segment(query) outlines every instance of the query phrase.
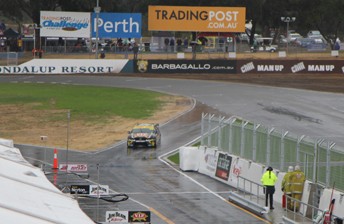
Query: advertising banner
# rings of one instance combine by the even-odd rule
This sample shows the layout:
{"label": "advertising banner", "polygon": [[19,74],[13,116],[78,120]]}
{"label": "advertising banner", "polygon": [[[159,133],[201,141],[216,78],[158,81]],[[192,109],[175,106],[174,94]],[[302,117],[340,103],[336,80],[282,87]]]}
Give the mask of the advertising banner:
{"label": "advertising banner", "polygon": [[0,74],[76,74],[74,73],[83,74],[96,74],[113,73],[128,72],[132,72],[132,65],[128,59],[119,59],[115,60],[105,59],[100,60],[96,59],[35,59],[24,63],[17,66],[0,66]]}
{"label": "advertising banner", "polygon": [[151,217],[151,215],[149,211],[129,211],[129,223],[150,223]]}
{"label": "advertising banner", "polygon": [[151,215],[150,211],[107,211],[106,214],[106,222],[109,223],[150,223],[151,221]]}
{"label": "advertising banner", "polygon": [[228,181],[229,175],[230,170],[232,161],[232,157],[229,155],[221,153],[219,153],[217,163],[215,176],[220,178],[226,181]]}
{"label": "advertising banner", "polygon": [[34,33],[34,24],[22,24],[21,27],[21,32],[24,38],[25,37],[33,37]]}
{"label": "advertising banner", "polygon": [[[142,17],[140,13],[99,13],[98,32],[98,37],[101,38],[141,38],[142,22]],[[97,15],[96,13],[92,13],[92,37],[96,37],[96,33]]]}
{"label": "advertising banner", "polygon": [[246,7],[217,7],[183,6],[149,6],[148,15],[148,30],[153,31],[191,31],[214,32],[245,32],[246,11]]}
{"label": "advertising banner", "polygon": [[140,60],[135,62],[134,63],[134,71],[141,73],[225,73],[229,73],[233,74],[236,73],[236,60]]}
{"label": "advertising banner", "polygon": [[212,177],[216,175],[215,174],[217,162],[218,155],[217,154],[217,150],[210,148],[206,148],[203,155],[201,157],[199,163],[199,168],[198,172]]}
{"label": "advertising banner", "polygon": [[99,195],[109,195],[109,186],[107,185],[71,185],[71,194],[80,194],[85,195],[98,196],[98,191],[99,193]]}
{"label": "advertising banner", "polygon": [[90,191],[90,189],[89,185],[71,185],[71,188],[70,193],[73,194],[85,195],[89,195]]}
{"label": "advertising banner", "polygon": [[325,73],[327,74],[332,73],[344,73],[344,64],[342,61],[332,60],[239,60],[237,63],[237,70],[239,74],[252,73],[258,73],[256,74],[265,73]]}
{"label": "advertising banner", "polygon": [[95,196],[102,195],[109,195],[109,186],[107,185],[90,185],[90,191],[89,195]]}
{"label": "advertising banner", "polygon": [[78,172],[87,172],[87,164],[71,163],[70,164],[66,165],[68,164],[60,164],[59,166],[59,170],[61,171]]}
{"label": "advertising banner", "polygon": [[128,223],[129,219],[128,217],[129,213],[128,211],[106,211],[106,223]]}
{"label": "advertising banner", "polygon": [[40,11],[40,35],[43,37],[60,37],[89,38],[91,30],[90,21],[90,13],[78,12],[70,12],[48,11]]}

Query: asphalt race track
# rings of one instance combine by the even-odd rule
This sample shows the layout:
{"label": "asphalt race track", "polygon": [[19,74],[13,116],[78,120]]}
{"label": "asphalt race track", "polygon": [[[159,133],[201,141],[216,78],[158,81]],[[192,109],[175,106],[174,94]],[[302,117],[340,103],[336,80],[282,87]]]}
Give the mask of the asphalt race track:
{"label": "asphalt race track", "polygon": [[[302,90],[223,82],[188,80],[99,76],[27,76],[20,75],[16,76],[0,76],[0,82],[28,82],[76,84],[121,87],[136,88],[188,96],[196,100],[195,108],[188,113],[181,115],[176,119],[161,125],[162,138],[162,145],[156,150],[137,149],[128,151],[125,144],[120,143],[110,148],[91,153],[80,152],[69,150],[68,155],[70,161],[85,163],[89,165],[89,180],[94,182],[109,185],[113,193],[126,193],[130,199],[126,201],[115,203],[111,203],[93,199],[79,199],[80,205],[91,218],[97,221],[105,221],[105,211],[137,211],[141,210],[146,211],[150,210],[152,215],[151,223],[266,223],[262,219],[229,203],[226,199],[230,190],[228,186],[196,173],[181,173],[177,167],[164,162],[163,156],[172,151],[195,140],[200,134],[200,121],[202,112],[228,116],[235,115],[281,130],[288,131],[298,135],[306,135],[312,138],[322,138],[336,142],[337,146],[344,147],[344,142],[340,135],[343,131],[343,115],[344,107],[342,94],[337,94]],[[28,160],[34,162],[42,158],[42,153],[40,148],[32,146],[17,146]],[[58,174],[57,181],[59,186],[88,183],[82,178]],[[64,151],[59,154],[60,158],[65,158],[68,152]],[[48,150],[46,158],[52,158],[52,150]]]}

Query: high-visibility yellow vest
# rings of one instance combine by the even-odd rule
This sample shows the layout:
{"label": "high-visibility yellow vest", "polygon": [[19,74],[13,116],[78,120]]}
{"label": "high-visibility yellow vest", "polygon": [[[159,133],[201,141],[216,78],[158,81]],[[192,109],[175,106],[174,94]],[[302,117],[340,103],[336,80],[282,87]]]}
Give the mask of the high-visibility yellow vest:
{"label": "high-visibility yellow vest", "polygon": [[274,186],[276,182],[278,179],[274,172],[270,171],[266,171],[263,175],[261,179],[261,183],[265,186]]}

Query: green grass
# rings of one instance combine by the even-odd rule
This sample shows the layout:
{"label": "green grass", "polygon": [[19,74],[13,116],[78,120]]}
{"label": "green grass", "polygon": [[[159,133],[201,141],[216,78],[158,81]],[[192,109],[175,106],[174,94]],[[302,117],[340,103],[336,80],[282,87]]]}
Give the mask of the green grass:
{"label": "green grass", "polygon": [[[178,164],[180,163],[179,156],[179,151],[174,154],[168,157],[168,159],[176,164],[180,165]],[[197,142],[192,145],[194,147],[199,147],[201,144],[201,142]]]}
{"label": "green grass", "polygon": [[176,164],[179,164],[180,162],[179,157],[179,153],[176,153],[168,157],[168,159]]}
{"label": "green grass", "polygon": [[33,109],[38,110],[47,110],[51,109],[66,110],[70,110],[72,115],[84,118],[91,119],[105,120],[109,117],[115,115],[127,118],[140,119],[150,117],[157,110],[161,107],[163,102],[158,98],[164,94],[148,91],[120,88],[104,87],[82,86],[77,86],[57,84],[42,84],[20,83],[0,83],[0,104],[23,105],[29,106]]}

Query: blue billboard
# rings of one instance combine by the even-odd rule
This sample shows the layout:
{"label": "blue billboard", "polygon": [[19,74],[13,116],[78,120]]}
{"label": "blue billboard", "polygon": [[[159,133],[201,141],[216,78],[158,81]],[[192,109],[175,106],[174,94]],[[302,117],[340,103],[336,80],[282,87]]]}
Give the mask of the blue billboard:
{"label": "blue billboard", "polygon": [[[141,13],[99,13],[98,32],[98,37],[101,38],[141,38],[142,18]],[[96,31],[97,17],[97,13],[92,13],[91,17],[92,29],[91,33],[92,37],[96,37]]]}

